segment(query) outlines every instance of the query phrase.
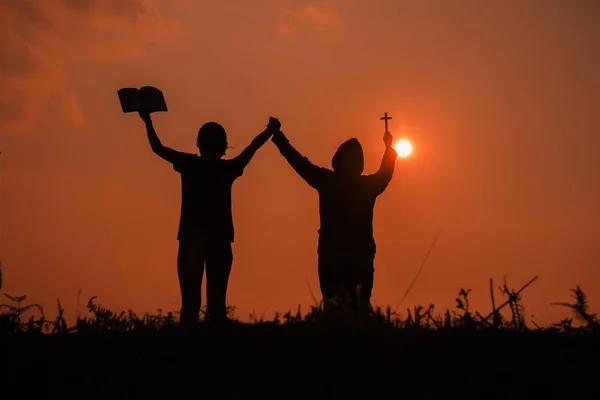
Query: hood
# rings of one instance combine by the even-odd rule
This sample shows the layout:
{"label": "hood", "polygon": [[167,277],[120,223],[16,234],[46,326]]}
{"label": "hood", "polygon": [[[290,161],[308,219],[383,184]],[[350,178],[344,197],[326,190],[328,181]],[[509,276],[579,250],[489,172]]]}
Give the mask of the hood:
{"label": "hood", "polygon": [[352,138],[340,145],[332,159],[332,166],[334,171],[347,175],[361,175],[364,168],[364,159],[362,147],[360,143],[356,138]]}

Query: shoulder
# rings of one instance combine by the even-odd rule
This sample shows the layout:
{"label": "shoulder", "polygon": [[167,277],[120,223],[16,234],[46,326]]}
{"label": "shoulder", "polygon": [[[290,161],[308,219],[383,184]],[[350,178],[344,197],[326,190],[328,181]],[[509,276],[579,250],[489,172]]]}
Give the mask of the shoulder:
{"label": "shoulder", "polygon": [[317,166],[316,165],[317,170],[326,177],[333,177],[335,176],[335,172],[332,170],[328,168]]}
{"label": "shoulder", "polygon": [[328,185],[336,180],[336,175],[334,171],[330,169],[323,167],[318,166],[314,166],[311,173],[313,181],[315,184],[320,186],[324,185]]}
{"label": "shoulder", "polygon": [[228,171],[232,171],[238,173],[244,169],[246,165],[244,158],[240,155],[230,159],[221,159],[219,162],[219,168]]}
{"label": "shoulder", "polygon": [[182,152],[178,158],[177,162],[173,163],[173,167],[175,171],[182,172],[188,169],[193,166],[197,165],[200,161],[200,157],[196,154],[188,153],[184,153]]}
{"label": "shoulder", "polygon": [[180,163],[185,162],[193,162],[201,158],[198,154],[176,151],[177,156],[176,160]]}
{"label": "shoulder", "polygon": [[227,168],[230,167],[234,167],[240,165],[243,161],[243,156],[239,155],[229,159],[221,159],[219,163],[222,167],[223,166]]}

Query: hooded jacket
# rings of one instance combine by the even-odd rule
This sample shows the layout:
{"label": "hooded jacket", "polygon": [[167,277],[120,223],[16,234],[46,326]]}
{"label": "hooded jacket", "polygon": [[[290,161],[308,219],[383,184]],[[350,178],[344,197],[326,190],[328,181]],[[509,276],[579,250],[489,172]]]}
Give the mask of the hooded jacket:
{"label": "hooded jacket", "polygon": [[274,134],[272,140],[295,171],[312,187],[318,191],[320,219],[318,254],[328,254],[342,252],[346,254],[375,254],[376,250],[372,227],[373,211],[376,199],[385,190],[393,175],[397,153],[393,148],[386,148],[379,171],[370,175],[362,175],[364,167],[364,157],[362,147],[357,139],[353,138],[341,144],[331,160],[333,170],[316,166],[294,148],[282,132]]}

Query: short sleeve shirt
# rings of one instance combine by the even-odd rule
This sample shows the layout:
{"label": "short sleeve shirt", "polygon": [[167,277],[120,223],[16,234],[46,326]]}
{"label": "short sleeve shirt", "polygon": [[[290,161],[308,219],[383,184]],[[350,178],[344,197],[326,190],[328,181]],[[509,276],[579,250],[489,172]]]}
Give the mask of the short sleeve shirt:
{"label": "short sleeve shirt", "polygon": [[195,154],[186,154],[178,162],[173,165],[175,171],[179,172],[181,176],[182,192],[181,213],[178,234],[178,239],[189,237],[201,237],[212,240],[234,242],[234,230],[232,217],[231,196],[232,183],[243,174],[245,165],[240,157],[227,160],[222,159],[214,160],[207,160]]}

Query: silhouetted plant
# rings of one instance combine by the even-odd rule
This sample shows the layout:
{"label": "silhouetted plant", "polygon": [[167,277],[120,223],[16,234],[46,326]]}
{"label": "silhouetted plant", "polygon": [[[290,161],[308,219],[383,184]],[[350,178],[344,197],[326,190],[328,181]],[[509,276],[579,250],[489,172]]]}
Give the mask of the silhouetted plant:
{"label": "silhouetted plant", "polygon": [[[570,308],[576,317],[586,324],[587,328],[598,328],[600,325],[600,323],[597,318],[597,314],[592,314],[589,310],[589,306],[587,296],[580,287],[578,284],[575,288],[570,290],[575,301],[574,303],[566,303],[562,302],[552,303],[552,305],[557,305],[566,307]],[[569,328],[571,328],[572,322],[571,319],[569,323]]]}
{"label": "silhouetted plant", "polygon": [[[456,299],[456,310],[445,309],[439,316],[434,314],[435,306],[430,304],[428,308],[418,305],[408,309],[405,317],[392,311],[391,307],[372,307],[357,315],[351,315],[345,307],[325,312],[321,303],[314,304],[304,316],[299,305],[295,312],[289,311],[282,315],[277,312],[271,321],[266,321],[263,314],[258,320],[253,313],[250,319],[250,325],[322,326],[376,331],[382,329],[435,330],[462,329],[502,329],[512,331],[522,331],[529,330],[525,322],[521,293],[534,279],[517,291],[508,288],[506,282],[500,289],[504,295],[508,296],[508,300],[497,308],[492,300],[493,312],[484,318],[480,313],[471,310],[469,299],[470,290],[461,289]],[[96,332],[133,332],[142,333],[167,331],[178,326],[177,313],[169,312],[165,315],[160,308],[156,314],[146,314],[139,316],[130,310],[117,313],[95,302],[96,296],[90,298],[87,304],[88,316],[84,317],[78,315],[74,326],[69,326],[64,316],[64,310],[60,301],[57,301],[58,315],[53,321],[46,321],[42,307],[37,304],[25,304],[26,296],[12,296],[4,294],[13,304],[0,304],[0,329],[1,333],[58,334]],[[535,329],[549,332],[556,331],[569,334],[599,332],[597,315],[590,312],[586,295],[578,285],[572,292],[575,303],[552,303],[571,308],[576,317],[585,324],[581,327],[574,327],[572,318],[566,318],[558,323],[545,327],[535,324]],[[508,306],[512,317],[504,322],[499,312],[504,306]],[[233,318],[235,307],[228,307],[228,314]],[[31,311],[39,312],[31,315]]]}
{"label": "silhouetted plant", "polygon": [[456,327],[460,327],[472,329],[478,327],[473,315],[469,308],[469,300],[468,296],[471,291],[471,289],[466,290],[461,288],[458,295],[456,299],[456,308],[462,312],[457,315],[453,325]]}
{"label": "silhouetted plant", "polygon": [[509,289],[505,279],[504,285],[500,289],[504,295],[508,296],[509,307],[511,312],[512,318],[511,322],[512,324],[512,328],[516,330],[521,330],[525,326],[524,313],[524,308],[522,304],[522,298],[518,292],[513,289]]}
{"label": "silhouetted plant", "polygon": [[285,323],[290,324],[297,324],[302,322],[302,319],[301,308],[299,304],[297,311],[295,315],[293,315],[291,311],[288,311],[283,317],[285,321]]}
{"label": "silhouetted plant", "polygon": [[570,318],[564,318],[564,319],[557,323],[553,324],[553,326],[559,328],[560,331],[569,332],[573,330],[572,322],[574,321]]}
{"label": "silhouetted plant", "polygon": [[58,314],[55,321],[51,323],[54,327],[52,331],[52,333],[65,333],[69,331],[66,321],[63,316],[64,312],[64,310],[61,306],[60,300],[57,300]]}
{"label": "silhouetted plant", "polygon": [[[3,295],[15,303],[14,305],[8,304],[0,304],[0,310],[7,310],[7,312],[0,314],[2,317],[0,320],[0,330],[4,332],[29,332],[42,331],[45,321],[42,308],[40,305],[34,303],[26,305],[21,305],[27,299],[27,295],[19,296],[13,296],[6,294]],[[30,316],[26,322],[23,321],[23,318],[28,311],[34,309],[40,311],[41,317],[36,320],[34,316]]]}

